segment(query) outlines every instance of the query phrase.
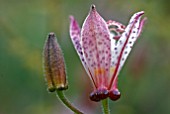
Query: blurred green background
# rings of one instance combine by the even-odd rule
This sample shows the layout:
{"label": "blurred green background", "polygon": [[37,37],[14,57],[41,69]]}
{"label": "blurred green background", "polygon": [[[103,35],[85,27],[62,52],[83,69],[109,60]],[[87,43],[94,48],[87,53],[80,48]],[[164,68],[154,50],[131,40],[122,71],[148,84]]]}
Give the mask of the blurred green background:
{"label": "blurred green background", "polygon": [[143,10],[145,11],[145,15],[148,19],[142,34],[139,39],[119,76],[119,88],[122,94],[121,99],[115,102],[110,101],[110,105],[112,114],[170,114],[170,37],[170,13],[169,15],[170,8],[167,0],[93,0],[95,1],[89,0],[0,0],[0,114],[67,114],[72,113],[60,104],[54,93],[49,94],[46,89],[42,66],[42,55],[43,47],[46,37],[49,32],[55,32],[64,54],[67,66],[67,70],[69,85],[69,90],[65,91],[68,98],[88,114],[101,114],[100,103],[92,103],[88,97],[92,89],[91,83],[82,66],[69,37],[69,15],[74,15],[81,26],[88,13],[91,4],[95,4],[99,13],[107,20],[112,19],[120,22],[126,25],[131,15],[136,12]]}

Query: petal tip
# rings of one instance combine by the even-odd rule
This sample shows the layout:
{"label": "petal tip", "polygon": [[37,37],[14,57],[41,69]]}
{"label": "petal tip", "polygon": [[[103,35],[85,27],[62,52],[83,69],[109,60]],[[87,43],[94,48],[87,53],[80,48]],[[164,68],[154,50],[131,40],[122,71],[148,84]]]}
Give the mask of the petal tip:
{"label": "petal tip", "polygon": [[132,17],[131,19],[139,19],[144,13],[144,11],[140,11],[140,12],[135,13]]}
{"label": "petal tip", "polygon": [[74,16],[70,15],[69,17],[70,21],[74,20]]}
{"label": "petal tip", "polygon": [[142,14],[146,13],[144,11],[140,11],[141,15]]}
{"label": "petal tip", "polygon": [[93,3],[90,8],[91,11],[95,11],[96,9],[96,7]]}
{"label": "petal tip", "polygon": [[95,9],[95,5],[93,3],[91,6],[91,9]]}
{"label": "petal tip", "polygon": [[141,16],[146,12],[143,11],[141,11],[137,13],[139,15],[137,16]]}
{"label": "petal tip", "polygon": [[147,19],[149,18],[145,17],[144,16],[143,21],[147,21]]}
{"label": "petal tip", "polygon": [[147,21],[147,17],[144,17],[141,22],[141,23],[143,26],[146,22]]}

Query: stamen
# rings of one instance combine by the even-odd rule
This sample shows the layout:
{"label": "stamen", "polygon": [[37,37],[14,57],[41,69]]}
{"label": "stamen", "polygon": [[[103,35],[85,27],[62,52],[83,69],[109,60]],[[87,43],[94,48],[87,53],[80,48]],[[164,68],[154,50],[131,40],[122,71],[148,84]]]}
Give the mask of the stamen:
{"label": "stamen", "polygon": [[121,96],[121,94],[118,89],[113,89],[115,90],[111,90],[109,93],[109,98],[114,101],[118,100]]}
{"label": "stamen", "polygon": [[109,95],[109,91],[107,89],[103,88],[101,89],[97,89],[99,90],[94,91],[90,94],[90,98],[92,101],[99,102],[101,100],[106,99]]}

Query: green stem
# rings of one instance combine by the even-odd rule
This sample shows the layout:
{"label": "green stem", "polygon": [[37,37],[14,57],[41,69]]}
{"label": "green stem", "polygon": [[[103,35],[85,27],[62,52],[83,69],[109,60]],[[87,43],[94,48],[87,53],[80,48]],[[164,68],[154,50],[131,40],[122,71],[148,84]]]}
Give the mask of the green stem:
{"label": "green stem", "polygon": [[103,114],[110,114],[109,104],[108,103],[108,99],[104,99],[103,101],[102,99],[102,104]]}
{"label": "green stem", "polygon": [[63,92],[63,91],[58,90],[56,91],[59,98],[62,102],[63,104],[64,102],[65,106],[71,110],[76,114],[83,114],[83,112],[82,112],[77,108],[75,106],[74,107],[72,103],[71,105],[71,103],[65,96]]}

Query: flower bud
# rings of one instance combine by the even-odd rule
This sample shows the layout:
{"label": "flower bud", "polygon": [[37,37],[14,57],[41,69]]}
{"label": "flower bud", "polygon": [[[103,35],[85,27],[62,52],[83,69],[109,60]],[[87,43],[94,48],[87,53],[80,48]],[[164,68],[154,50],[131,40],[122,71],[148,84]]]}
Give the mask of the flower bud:
{"label": "flower bud", "polygon": [[66,72],[64,59],[62,51],[58,43],[54,33],[50,33],[48,36],[47,40],[44,47],[44,53],[43,51],[44,57],[44,66],[45,76],[47,83],[48,87],[48,91],[53,92],[56,90],[64,90],[68,88],[68,85],[66,76]]}

